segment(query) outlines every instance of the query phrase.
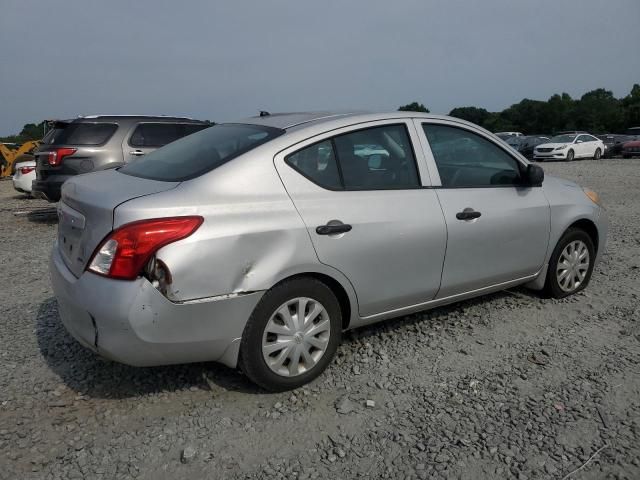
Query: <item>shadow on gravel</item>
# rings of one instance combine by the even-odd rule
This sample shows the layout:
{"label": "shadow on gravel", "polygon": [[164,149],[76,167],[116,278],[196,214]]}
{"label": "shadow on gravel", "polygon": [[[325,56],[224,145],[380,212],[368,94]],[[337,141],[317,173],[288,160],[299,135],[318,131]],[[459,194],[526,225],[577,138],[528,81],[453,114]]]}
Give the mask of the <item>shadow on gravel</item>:
{"label": "shadow on gravel", "polygon": [[35,212],[29,212],[26,217],[30,222],[51,225],[58,223],[58,217],[56,212],[43,212],[33,211]]}
{"label": "shadow on gravel", "polygon": [[94,398],[125,398],[166,391],[187,390],[192,387],[197,387],[203,390],[215,390],[219,389],[249,393],[265,393],[238,372],[225,366],[212,363],[189,364],[160,367],[134,367],[113,362],[100,357],[81,345],[69,335],[60,320],[55,298],[46,299],[40,306],[37,315],[36,335],[39,349],[49,368],[58,375],[67,386],[75,391]]}
{"label": "shadow on gravel", "polygon": [[[37,316],[37,339],[39,348],[47,364],[61,379],[68,386],[75,391],[96,398],[125,398],[166,391],[187,390],[192,387],[213,390],[220,389],[255,394],[268,393],[253,384],[239,372],[214,362],[156,367],[133,367],[104,359],[82,346],[69,335],[60,320],[55,299],[51,298],[41,303]],[[343,341],[350,342],[367,337],[374,337],[380,333],[415,324],[429,322],[444,322],[450,314],[475,306],[498,301],[505,298],[513,298],[526,303],[537,302],[540,298],[537,294],[523,288],[500,292],[423,312],[401,317],[351,331],[346,334]]]}
{"label": "shadow on gravel", "polygon": [[[382,322],[358,328],[347,332],[343,338],[343,342],[355,341],[367,337],[372,337],[382,332],[389,331],[417,324],[429,322],[433,324],[439,322],[445,322],[450,315],[454,314],[458,314],[463,310],[481,305],[490,304],[506,298],[518,299],[520,301],[527,303],[537,303],[542,299],[541,295],[537,292],[521,287],[517,287],[509,289],[443,306],[388,320]],[[486,321],[480,317],[477,322],[482,322]]]}

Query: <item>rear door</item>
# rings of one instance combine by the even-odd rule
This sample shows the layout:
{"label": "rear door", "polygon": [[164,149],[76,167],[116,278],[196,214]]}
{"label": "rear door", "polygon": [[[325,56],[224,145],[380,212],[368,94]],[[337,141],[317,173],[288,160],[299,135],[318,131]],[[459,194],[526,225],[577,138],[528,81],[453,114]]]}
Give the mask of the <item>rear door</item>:
{"label": "rear door", "polygon": [[533,275],[542,268],[548,247],[550,224],[550,207],[541,187],[522,186],[521,180],[525,166],[504,147],[479,130],[454,122],[447,121],[429,122],[416,120],[425,148],[427,161],[444,214],[448,233],[447,249],[438,299],[460,294]]}
{"label": "rear door", "polygon": [[306,225],[320,262],[336,268],[348,278],[356,291],[360,316],[364,317],[424,302],[434,298],[439,287],[446,242],[446,230],[442,213],[434,190],[421,187],[430,185],[420,149],[417,158],[413,147],[417,137],[412,122],[402,119],[367,123],[342,129],[309,139],[278,154],[275,159],[275,164],[287,191]]}
{"label": "rear door", "polygon": [[134,127],[123,143],[123,152],[126,163],[136,159],[178,139],[207,127],[209,125],[203,124],[159,122],[141,122]]}

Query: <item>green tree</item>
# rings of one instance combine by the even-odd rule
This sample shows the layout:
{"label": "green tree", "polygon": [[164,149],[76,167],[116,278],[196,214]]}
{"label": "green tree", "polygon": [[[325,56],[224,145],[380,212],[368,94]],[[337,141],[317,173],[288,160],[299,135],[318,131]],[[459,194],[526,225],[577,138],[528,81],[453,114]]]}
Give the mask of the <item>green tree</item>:
{"label": "green tree", "polygon": [[617,132],[622,130],[624,126],[625,115],[620,100],[616,99],[611,91],[601,88],[585,93],[577,104],[575,110],[576,126],[580,129],[595,133]]}
{"label": "green tree", "polygon": [[4,143],[14,143],[21,144],[27,141],[32,140],[38,140],[44,136],[45,126],[47,122],[43,121],[37,124],[31,123],[24,125],[20,133],[15,135],[10,135],[5,137],[1,137],[0,141]]}
{"label": "green tree", "polygon": [[462,119],[484,127],[487,123],[491,114],[485,109],[472,106],[467,107],[459,107],[455,108],[450,111],[449,116],[450,116]]}
{"label": "green tree", "polygon": [[412,103],[398,107],[398,111],[422,112],[427,113],[431,112],[427,109],[423,104],[416,102],[412,102]]}
{"label": "green tree", "polygon": [[630,93],[625,97],[621,101],[624,111],[624,118],[625,128],[640,126],[640,84],[634,84]]}

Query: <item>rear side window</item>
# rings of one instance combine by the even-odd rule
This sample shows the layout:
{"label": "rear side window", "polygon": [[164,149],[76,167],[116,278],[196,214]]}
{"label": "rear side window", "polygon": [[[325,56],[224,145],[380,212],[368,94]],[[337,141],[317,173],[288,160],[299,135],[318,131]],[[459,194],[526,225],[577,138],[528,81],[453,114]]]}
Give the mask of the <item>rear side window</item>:
{"label": "rear side window", "polygon": [[161,147],[178,139],[196,132],[208,127],[208,125],[200,124],[154,123],[142,123],[137,126],[129,140],[129,145],[135,147]]}
{"label": "rear side window", "polygon": [[61,123],[56,123],[50,137],[47,134],[46,143],[53,145],[101,145],[107,142],[111,138],[118,128],[118,124],[108,123]]}
{"label": "rear side window", "polygon": [[336,190],[376,190],[417,188],[420,184],[414,154],[405,125],[386,125],[384,126],[359,130],[338,136],[315,144],[288,156],[285,161],[300,173],[321,187]]}
{"label": "rear side window", "polygon": [[342,184],[331,140],[326,140],[299,151],[287,157],[286,162],[300,173],[315,183],[324,188],[332,190],[342,190]]}
{"label": "rear side window", "polygon": [[284,130],[276,128],[245,124],[219,124],[180,139],[154,151],[134,161],[119,169],[121,173],[148,179],[176,182],[188,180],[199,176],[283,134]]}

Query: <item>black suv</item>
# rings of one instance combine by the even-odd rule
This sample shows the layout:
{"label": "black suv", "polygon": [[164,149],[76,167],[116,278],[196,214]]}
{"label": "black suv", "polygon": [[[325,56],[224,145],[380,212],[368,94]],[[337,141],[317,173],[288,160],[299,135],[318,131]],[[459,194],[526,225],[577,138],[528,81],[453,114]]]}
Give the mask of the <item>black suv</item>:
{"label": "black suv", "polygon": [[47,134],[36,151],[36,179],[33,183],[33,195],[55,203],[60,199],[61,184],[70,177],[78,174],[118,167],[158,148],[185,136],[211,126],[211,123],[182,117],[154,116],[112,116],[96,115],[80,117],[70,120],[58,121],[53,124],[53,130]]}

